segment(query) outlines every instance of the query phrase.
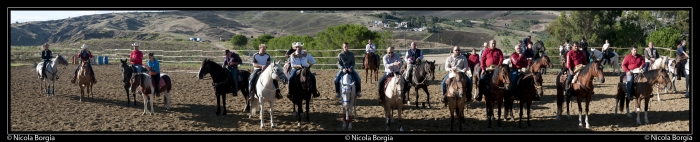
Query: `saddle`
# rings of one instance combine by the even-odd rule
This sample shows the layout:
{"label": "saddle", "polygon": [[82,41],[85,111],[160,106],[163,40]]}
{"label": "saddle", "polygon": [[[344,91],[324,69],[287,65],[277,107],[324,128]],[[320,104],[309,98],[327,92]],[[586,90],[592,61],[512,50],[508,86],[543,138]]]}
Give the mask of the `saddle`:
{"label": "saddle", "polygon": [[[159,83],[158,87],[161,88],[165,86],[165,82],[163,78],[162,77],[159,79]],[[151,83],[152,86],[155,86],[155,82],[153,80]]]}
{"label": "saddle", "polygon": [[492,72],[494,69],[495,71],[496,65],[491,65],[485,68],[486,73],[487,72]]}

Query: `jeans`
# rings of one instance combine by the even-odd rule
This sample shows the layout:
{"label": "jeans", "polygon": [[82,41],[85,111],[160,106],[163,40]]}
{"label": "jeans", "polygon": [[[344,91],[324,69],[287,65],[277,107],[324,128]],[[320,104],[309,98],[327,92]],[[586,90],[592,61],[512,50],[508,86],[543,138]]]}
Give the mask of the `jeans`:
{"label": "jeans", "polygon": [[510,88],[512,88],[508,90],[511,95],[514,95],[512,94],[516,84],[518,72],[518,69],[513,69],[510,74]]}
{"label": "jeans", "polygon": [[44,59],[42,66],[42,70],[41,75],[42,73],[42,78],[48,76],[46,75],[48,71],[46,70],[47,66],[46,68],[47,64],[51,61],[48,59]]}
{"label": "jeans", "polygon": [[155,94],[159,94],[159,87],[160,83],[159,85],[160,79],[160,73],[159,73],[155,75],[151,75],[152,82],[154,83],[153,89],[154,87],[154,92]]}
{"label": "jeans", "polygon": [[626,76],[627,82],[626,87],[628,94],[628,100],[631,100],[633,95],[632,89],[633,87],[633,77],[632,75],[628,75]]}
{"label": "jeans", "polygon": [[134,66],[135,68],[136,69],[134,73],[142,73],[143,67],[142,65],[136,64],[132,64],[133,68]]}
{"label": "jeans", "polygon": [[[334,81],[336,95],[340,93],[340,80],[344,74],[342,70],[337,73],[337,74]],[[353,71],[352,69],[352,76],[355,83],[357,89],[356,90],[357,93],[361,92],[361,81],[359,76],[354,69]]]}
{"label": "jeans", "polygon": [[230,67],[226,68],[230,71],[231,77],[233,79],[232,83],[233,81],[233,92],[236,93],[238,92],[238,81],[239,83],[238,78],[239,80],[238,75],[238,70],[232,67]]}
{"label": "jeans", "polygon": [[[260,69],[256,69],[252,72],[254,73],[251,73],[251,77],[250,77],[248,82],[249,86],[248,85],[248,90],[253,90],[250,88],[254,88],[255,86],[255,82],[256,84],[259,77],[258,72],[262,72],[262,70]],[[273,84],[276,89],[278,88],[278,82],[277,80],[273,80]]]}
{"label": "jeans", "polygon": [[650,62],[645,62],[643,69],[644,72],[648,71],[649,65]]}
{"label": "jeans", "polygon": [[564,88],[565,90],[565,94],[567,94],[567,96],[569,92],[569,88],[573,77],[573,72],[569,72],[567,71],[568,76],[567,77]]}
{"label": "jeans", "polygon": [[[445,77],[443,77],[441,84],[442,95],[444,96],[447,90],[446,89],[446,84],[445,84],[447,77],[448,79],[449,74],[446,74]],[[472,89],[472,82],[471,78],[467,77],[462,73],[466,78],[467,82],[467,89],[470,90]]]}
{"label": "jeans", "polygon": [[[310,81],[311,88],[314,89],[309,91],[317,91],[315,90],[316,88],[316,79],[315,75],[311,73],[310,76],[311,77],[310,79],[311,83]],[[296,68],[292,68],[292,71],[290,73],[290,79],[289,81],[290,83],[294,80],[298,80],[295,78],[296,76],[297,69]],[[289,85],[290,88],[293,85]]]}
{"label": "jeans", "polygon": [[689,94],[689,90],[688,86],[690,83],[690,77],[691,79],[690,74],[685,74],[685,72],[684,70],[683,72],[685,75],[686,77],[686,91],[687,89],[686,93],[686,97],[688,98],[690,97]]}

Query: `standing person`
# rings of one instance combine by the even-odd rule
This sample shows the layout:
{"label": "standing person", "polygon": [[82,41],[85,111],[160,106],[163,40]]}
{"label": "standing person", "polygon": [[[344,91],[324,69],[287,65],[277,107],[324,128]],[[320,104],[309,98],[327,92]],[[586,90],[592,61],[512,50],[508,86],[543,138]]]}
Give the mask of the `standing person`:
{"label": "standing person", "polygon": [[[366,46],[366,50],[365,48],[366,53],[367,53],[371,54],[371,58],[372,56],[375,62],[376,61],[378,62],[375,64],[379,64],[377,59],[378,57],[375,53],[376,49],[376,45],[372,43],[372,39],[368,40],[368,44]],[[363,57],[362,64],[363,66],[361,67],[365,68],[365,66],[364,61],[366,60],[364,56]]]}
{"label": "standing person", "polygon": [[[251,75],[249,82],[249,88],[247,89],[251,90],[255,89],[255,85],[257,82],[259,75],[259,73],[263,72],[271,63],[271,59],[270,55],[266,53],[267,46],[264,44],[260,44],[259,47],[259,52],[254,54],[252,57],[252,61],[254,69]],[[278,82],[277,80],[273,80],[273,84],[276,89],[276,96],[274,96],[278,99],[281,99],[282,97],[278,88]]]}
{"label": "standing person", "polygon": [[[459,46],[455,46],[454,48],[453,46],[453,55],[446,58],[445,65],[445,70],[447,71],[451,71],[455,72],[460,71],[464,71],[466,72],[469,66],[467,58],[463,56],[460,52],[460,48]],[[442,97],[442,102],[445,103],[447,102],[447,98],[445,97],[446,87],[446,81],[449,76],[450,73],[447,73],[443,78],[441,83]],[[471,84],[471,78],[465,76],[467,75],[462,72],[458,72],[466,77],[468,90],[471,90],[472,85]]]}
{"label": "standing person", "polygon": [[394,47],[388,47],[387,49],[387,53],[383,57],[384,70],[384,74],[381,78],[378,83],[378,87],[379,93],[378,92],[379,98],[379,103],[382,104],[385,96],[384,89],[385,82],[387,78],[388,75],[393,73],[396,74],[400,74],[401,60],[401,59],[400,55],[396,55],[394,52]]}
{"label": "standing person", "polygon": [[622,65],[623,70],[626,72],[626,81],[627,79],[626,89],[628,93],[628,97],[627,98],[628,100],[632,100],[634,96],[633,89],[632,90],[633,84],[633,75],[632,70],[634,70],[643,67],[644,63],[643,57],[637,53],[637,47],[633,46],[630,53],[624,58]]}
{"label": "standing person", "polygon": [[[92,83],[95,84],[96,82],[95,75],[94,77],[94,72],[92,68],[91,63],[89,63],[89,59],[94,57],[88,49],[88,46],[85,44],[83,44],[77,56],[81,59],[82,62],[88,62],[87,65],[91,73],[90,75],[92,78]],[[75,83],[75,81],[77,77],[78,69],[80,68],[80,64],[76,67],[73,78],[71,81],[71,83]]]}
{"label": "standing person", "polygon": [[590,54],[590,50],[588,48],[588,43],[586,42],[586,38],[584,37],[582,37],[581,44],[580,42],[579,46],[583,52],[584,54],[584,62],[589,63],[591,61]]}
{"label": "standing person", "polygon": [[142,66],[142,59],[143,55],[141,51],[139,49],[139,44],[140,43],[136,42],[132,44],[134,50],[130,53],[130,61],[133,67],[135,67],[135,73],[141,73],[143,67]]}
{"label": "standing person", "polygon": [[571,95],[571,86],[572,80],[574,75],[578,72],[586,65],[587,65],[586,59],[583,51],[580,50],[583,48],[579,48],[578,43],[574,42],[571,48],[567,54],[566,60],[566,67],[568,75],[564,86],[565,88],[565,94],[567,95]]}
{"label": "standing person", "polygon": [[222,65],[222,67],[227,69],[229,71],[230,75],[233,80],[232,81],[234,89],[234,94],[237,94],[239,88],[238,87],[239,78],[238,77],[238,68],[237,68],[240,63],[242,63],[242,60],[239,55],[234,52],[229,50],[225,50],[225,52],[226,56]]}
{"label": "standing person", "polygon": [[468,63],[469,67],[472,72],[474,71],[474,67],[478,62],[479,64],[479,55],[477,55],[475,49],[472,49],[471,52],[470,56],[468,58]]}
{"label": "standing person", "polygon": [[648,71],[649,65],[654,63],[657,58],[658,60],[659,56],[657,50],[653,47],[653,43],[649,41],[647,49],[646,47],[644,51],[645,61],[644,66],[643,68],[644,72]]}
{"label": "standing person", "polygon": [[345,73],[351,73],[355,83],[357,89],[354,91],[356,91],[356,95],[357,97],[361,97],[361,81],[359,76],[355,70],[353,69],[355,64],[355,61],[354,54],[348,50],[348,43],[344,42],[342,46],[343,50],[342,52],[338,54],[338,60],[337,65],[339,69],[340,69],[336,75],[334,82],[335,87],[336,97],[339,98],[341,97],[340,94],[341,93],[340,88],[340,80],[344,72]]}
{"label": "standing person", "polygon": [[[47,77],[47,72],[46,67],[52,57],[52,51],[48,49],[50,45],[47,43],[46,42],[43,46],[44,50],[41,53],[41,59],[43,59],[42,70],[41,69],[42,73],[41,71],[42,77],[41,75],[40,79],[43,79]],[[58,76],[55,77],[58,79]]]}
{"label": "standing person", "polygon": [[155,87],[154,85],[153,87],[155,91],[154,92],[156,96],[160,96],[159,90],[160,74],[160,67],[159,62],[158,60],[154,58],[154,53],[149,53],[148,56],[149,59],[144,67],[150,72],[147,73],[151,76],[152,82],[154,82]]}
{"label": "standing person", "polygon": [[423,59],[423,55],[420,49],[417,49],[415,42],[411,42],[411,46],[410,50],[407,50],[405,56],[405,61],[409,64],[407,64],[406,68],[405,77],[404,75],[405,80],[410,80],[412,76],[413,67]]}
{"label": "standing person", "polygon": [[[296,80],[296,72],[302,68],[302,67],[306,67],[311,68],[316,62],[316,61],[312,55],[304,51],[303,50],[303,44],[300,42],[295,42],[291,45],[296,48],[296,51],[291,55],[290,56],[291,65],[293,69],[290,73],[290,80]],[[311,89],[313,89],[314,90],[310,90],[312,94],[318,94],[316,86],[316,79],[315,74],[311,73],[310,76],[310,81]],[[290,87],[293,85],[289,85]],[[287,97],[290,98],[292,97]]]}

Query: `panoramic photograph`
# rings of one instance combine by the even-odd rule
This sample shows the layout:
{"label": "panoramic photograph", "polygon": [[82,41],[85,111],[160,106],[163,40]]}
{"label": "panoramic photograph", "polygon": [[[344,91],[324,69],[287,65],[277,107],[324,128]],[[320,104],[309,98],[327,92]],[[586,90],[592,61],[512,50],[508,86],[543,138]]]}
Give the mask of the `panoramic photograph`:
{"label": "panoramic photograph", "polygon": [[108,10],[9,10],[9,59],[8,132],[24,133],[43,132],[354,132],[441,132],[458,131],[511,132],[691,132],[690,53],[690,9],[666,10],[418,10],[205,10],[158,10],[130,11]]}

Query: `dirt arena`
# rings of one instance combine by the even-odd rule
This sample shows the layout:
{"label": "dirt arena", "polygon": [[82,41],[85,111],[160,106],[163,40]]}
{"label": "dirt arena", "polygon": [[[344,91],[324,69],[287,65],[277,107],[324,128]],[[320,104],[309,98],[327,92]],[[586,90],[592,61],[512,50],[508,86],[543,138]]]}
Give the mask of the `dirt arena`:
{"label": "dirt arena", "polygon": [[[229,131],[341,131],[340,101],[334,98],[333,81],[336,70],[315,70],[322,96],[313,100],[310,109],[311,123],[297,126],[296,117],[292,117],[292,103],[286,98],[277,100],[274,115],[277,129],[271,129],[266,111],[265,128],[260,128],[259,116],[248,118],[249,113],[243,113],[244,103],[242,95],[227,98],[228,115],[224,117],[214,115],[216,106],[214,91],[211,87],[211,80],[198,80],[193,73],[179,72],[170,72],[174,83],[171,111],[165,111],[162,96],[154,101],[155,115],[140,115],[143,111],[143,98],[137,94],[137,106],[127,105],[125,92],[122,86],[119,65],[111,65],[94,65],[98,81],[94,89],[94,98],[79,103],[80,94],[78,85],[70,85],[70,79],[76,65],[70,65],[65,68],[59,68],[60,78],[56,85],[56,96],[48,96],[39,92],[38,80],[32,67],[28,66],[11,67],[10,131]],[[515,120],[503,121],[503,131],[675,131],[688,132],[690,128],[689,99],[684,97],[685,90],[685,80],[677,81],[678,94],[661,94],[662,102],[652,101],[649,116],[650,124],[638,126],[635,120],[637,112],[633,112],[633,118],[628,117],[623,113],[614,116],[614,98],[617,76],[608,75],[604,84],[595,83],[595,94],[591,103],[589,120],[591,129],[578,128],[578,108],[573,102],[571,110],[571,119],[555,120],[556,94],[554,83],[555,75],[545,75],[544,85],[545,91],[542,101],[534,102],[532,112],[532,129],[519,129]],[[444,76],[445,72],[437,72],[435,81],[431,81],[429,86],[432,109],[404,106],[403,127],[405,131],[449,131],[449,112],[440,102],[439,79]],[[377,103],[377,90],[376,83],[364,83],[364,70],[358,71],[363,80],[363,95],[357,102],[357,111],[359,116],[353,124],[354,131],[385,131],[384,109]],[[486,131],[487,123],[484,102],[470,102],[466,111],[466,124],[465,131]],[[164,66],[163,71],[189,70],[196,71],[199,67],[184,67],[176,68]],[[426,95],[421,90],[419,101],[426,102]],[[411,89],[411,100],[415,102],[414,90]],[[496,121],[493,121],[494,131],[498,131]],[[392,131],[398,130],[396,125],[392,125]],[[516,106],[515,115],[517,119],[519,112]]]}

